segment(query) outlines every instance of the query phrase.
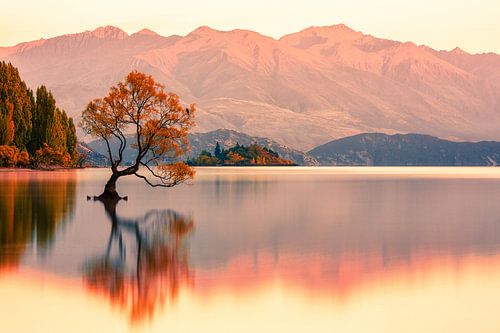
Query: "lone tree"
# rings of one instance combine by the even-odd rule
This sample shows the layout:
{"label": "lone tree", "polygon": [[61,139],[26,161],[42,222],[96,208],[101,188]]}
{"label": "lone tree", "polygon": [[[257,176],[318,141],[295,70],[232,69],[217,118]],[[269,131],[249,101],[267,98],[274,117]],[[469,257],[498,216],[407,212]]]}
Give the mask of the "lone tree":
{"label": "lone tree", "polygon": [[[133,70],[126,78],[125,82],[121,82],[110,88],[108,96],[90,102],[82,115],[81,126],[86,133],[104,140],[111,165],[112,174],[105,186],[103,193],[96,198],[102,201],[117,201],[121,199],[116,190],[116,184],[118,179],[123,176],[134,175],[142,179],[152,187],[173,187],[194,177],[194,170],[182,162],[172,162],[189,148],[188,135],[190,128],[194,126],[193,117],[196,109],[194,103],[187,108],[181,107],[178,95],[164,91],[164,86],[155,82],[152,77]],[[132,165],[122,166],[126,146],[134,149],[136,153]],[[113,146],[112,142],[119,143]]]}

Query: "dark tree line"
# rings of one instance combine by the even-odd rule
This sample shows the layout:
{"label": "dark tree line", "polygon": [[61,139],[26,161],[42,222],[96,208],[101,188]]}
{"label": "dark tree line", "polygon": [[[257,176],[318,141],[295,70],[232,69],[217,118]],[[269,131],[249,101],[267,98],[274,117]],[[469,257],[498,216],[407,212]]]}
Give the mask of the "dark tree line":
{"label": "dark tree line", "polygon": [[77,142],[75,126],[72,119],[64,111],[57,108],[55,99],[50,91],[43,85],[38,88],[34,94],[22,80],[17,69],[12,64],[1,61],[0,66],[0,166],[9,166],[33,164],[68,166],[74,164],[77,156]]}

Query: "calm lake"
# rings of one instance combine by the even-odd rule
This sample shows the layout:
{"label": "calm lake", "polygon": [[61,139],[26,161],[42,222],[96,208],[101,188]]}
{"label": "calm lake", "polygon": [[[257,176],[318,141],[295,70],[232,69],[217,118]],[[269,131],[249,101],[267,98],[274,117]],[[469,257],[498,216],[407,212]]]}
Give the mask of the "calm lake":
{"label": "calm lake", "polygon": [[99,194],[108,175],[108,170],[90,170],[50,172],[0,171],[0,332],[320,332],[499,332],[500,325],[500,168],[199,168],[193,185],[184,185],[170,189],[153,189],[135,178],[121,179],[118,185],[120,194],[129,196],[129,202],[120,202],[117,207],[105,207],[100,202],[88,201],[85,196]]}

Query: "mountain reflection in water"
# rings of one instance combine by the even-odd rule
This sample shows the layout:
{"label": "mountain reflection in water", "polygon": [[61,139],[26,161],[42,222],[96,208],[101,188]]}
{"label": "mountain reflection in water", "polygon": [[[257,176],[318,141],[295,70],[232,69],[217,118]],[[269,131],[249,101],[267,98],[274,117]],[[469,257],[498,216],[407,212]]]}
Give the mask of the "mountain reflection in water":
{"label": "mountain reflection in water", "polygon": [[[99,202],[87,202],[85,197],[99,192],[108,175],[106,170],[39,173],[0,172],[0,310],[9,313],[0,325],[1,332],[30,331],[32,321],[37,331],[59,332],[68,328],[59,319],[67,316],[76,322],[95,323],[98,331],[123,331],[133,326],[136,330],[197,332],[216,328],[222,331],[331,331],[440,332],[452,327],[455,332],[494,332],[500,325],[500,320],[494,312],[500,305],[500,168],[393,168],[340,169],[336,168],[292,168],[199,169],[194,186],[182,186],[166,191],[147,188],[131,178],[120,183],[120,190],[130,200],[108,208]],[[86,325],[71,326],[71,330],[92,331]],[[29,313],[33,321],[18,320]]]}

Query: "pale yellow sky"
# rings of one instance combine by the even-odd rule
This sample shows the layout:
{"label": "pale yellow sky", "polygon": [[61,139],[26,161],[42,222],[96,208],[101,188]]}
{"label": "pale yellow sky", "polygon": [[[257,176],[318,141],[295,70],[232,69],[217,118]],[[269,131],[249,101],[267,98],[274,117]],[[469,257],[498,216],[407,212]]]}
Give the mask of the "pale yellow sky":
{"label": "pale yellow sky", "polygon": [[43,0],[0,0],[0,46],[9,46],[20,42],[95,29],[99,26],[115,25],[130,33],[147,27],[163,35],[179,34],[184,35],[204,24],[216,29],[227,30],[238,28],[254,30],[277,38],[287,33],[295,32],[312,25],[329,25],[343,23],[357,30],[379,37],[425,44],[438,49],[453,49],[456,45],[470,52],[500,52],[500,0],[422,0],[418,1],[390,0],[289,0],[285,1],[265,0],[240,1],[236,0],[184,0],[180,1],[160,0],[122,0],[118,1],[94,0]]}

